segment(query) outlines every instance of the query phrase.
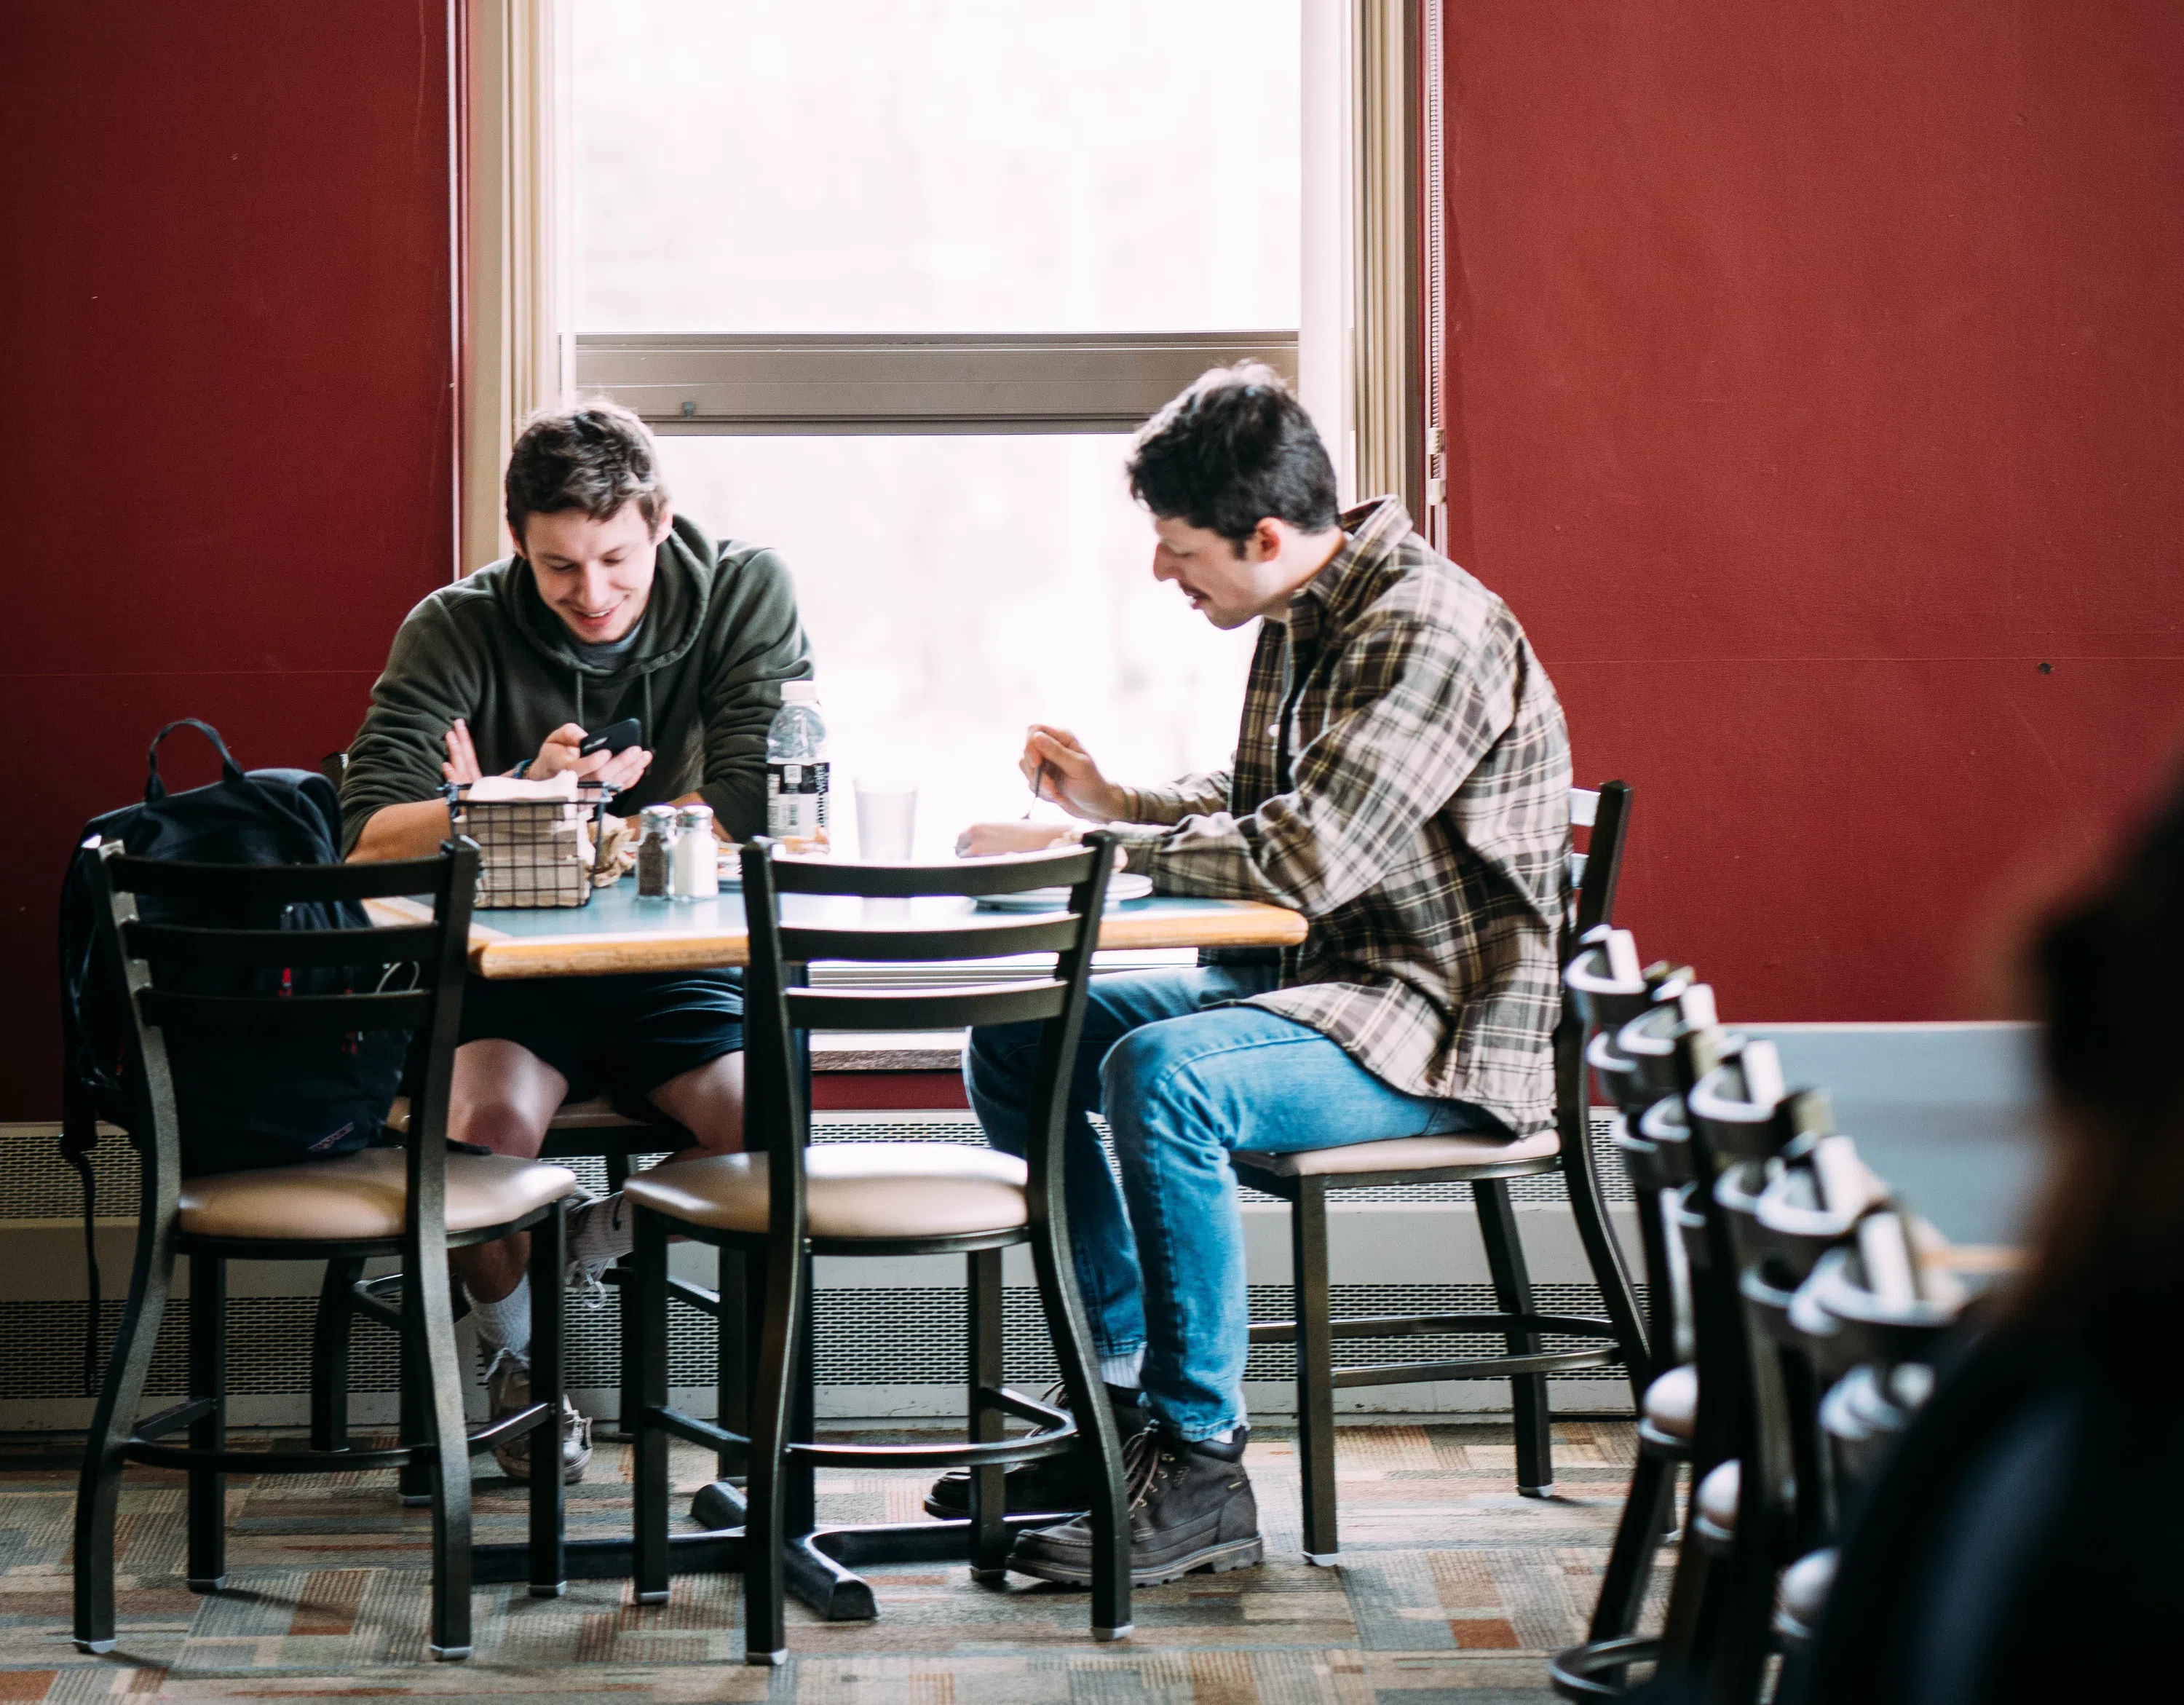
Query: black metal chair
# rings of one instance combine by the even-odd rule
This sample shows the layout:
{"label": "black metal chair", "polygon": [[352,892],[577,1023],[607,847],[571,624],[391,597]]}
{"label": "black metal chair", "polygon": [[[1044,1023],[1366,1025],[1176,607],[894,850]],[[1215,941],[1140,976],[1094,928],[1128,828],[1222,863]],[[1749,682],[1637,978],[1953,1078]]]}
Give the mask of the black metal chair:
{"label": "black metal chair", "polygon": [[[763,1153],[704,1158],[652,1169],[627,1182],[638,1240],[623,1298],[623,1424],[634,1437],[634,1596],[640,1604],[665,1603],[670,1594],[668,1442],[674,1436],[748,1457],[744,1554],[747,1663],[775,1665],[786,1661],[784,1542],[809,1546],[814,1526],[811,1469],[972,1468],[968,1522],[908,1524],[903,1556],[930,1557],[936,1528],[964,1529],[974,1576],[998,1580],[1011,1541],[1001,1480],[1006,1466],[1073,1449],[1085,1428],[1107,1488],[1095,1505],[1091,1620],[1097,1639],[1129,1632],[1128,1544],[1118,1433],[1101,1387],[1070,1258],[1061,1155],[1067,1097],[1112,861],[1112,840],[1095,833],[1079,850],[924,867],[779,858],[766,839],[745,849],[744,891],[752,947],[746,981],[747,1128]],[[810,1403],[811,1256],[945,1254],[969,1256],[971,1440],[961,1446],[816,1445]],[[812,1028],[892,1030],[1032,1022],[1043,1023],[1029,1148],[1024,1162],[983,1146],[873,1143],[809,1144],[809,1033]],[[670,1408],[666,1306],[671,1293],[705,1304],[666,1272],[671,1234],[720,1247],[725,1315],[736,1261],[761,1325],[748,1435]],[[1072,1410],[1067,1413],[1006,1389],[1001,1362],[1002,1250],[1028,1243]],[[813,960],[923,962],[1037,951],[1058,956],[1052,977],[1001,988],[814,991],[801,985]],[[1070,889],[1067,913],[992,922],[875,923],[801,897],[993,896],[1058,885]],[[1026,1437],[1003,1439],[1007,1417],[1031,1424]]]}
{"label": "black metal chair", "polygon": [[[365,1279],[362,1258],[329,1262],[315,1321],[310,1442],[314,1449],[344,1449],[349,1429],[349,1352],[354,1320],[360,1318],[399,1331],[400,1272]],[[601,1157],[609,1192],[620,1190],[639,1159],[688,1146],[677,1127],[662,1115],[652,1119],[630,1117],[604,1096],[563,1105],[551,1117],[538,1158],[544,1161]],[[429,1502],[430,1492],[416,1465],[401,1476],[404,1502],[419,1506]],[[338,793],[348,769],[348,752],[326,754],[320,770]],[[397,1097],[389,1113],[388,1128],[398,1135],[406,1133],[411,1110],[408,1097]],[[457,1295],[454,1303],[458,1320],[467,1312],[466,1300]],[[604,1277],[616,1284],[623,1277],[619,1262]],[[405,1416],[415,1407],[405,1397]]]}
{"label": "black metal chair", "polygon": [[[1486,1379],[1509,1380],[1514,1415],[1518,1490],[1525,1496],[1549,1496],[1553,1481],[1547,1375],[1624,1364],[1636,1395],[1646,1385],[1649,1350],[1625,1262],[1608,1223],[1591,1143],[1585,1078],[1585,1019],[1567,999],[1552,1040],[1557,1107],[1553,1129],[1505,1141],[1474,1137],[1420,1137],[1284,1152],[1236,1152],[1241,1180],[1290,1204],[1294,1316],[1289,1321],[1253,1323],[1251,1342],[1295,1344],[1305,1555],[1314,1563],[1331,1562],[1340,1549],[1334,1469],[1334,1396],[1339,1389]],[[1455,1183],[1470,1186],[1497,1306],[1493,1313],[1333,1318],[1328,1255],[1328,1195],[1337,1190]],[[1559,1172],[1563,1174],[1573,1216],[1602,1300],[1605,1318],[1541,1313],[1535,1307],[1507,1181]],[[1587,933],[1611,919],[1631,799],[1628,784],[1610,781],[1596,793],[1573,790],[1573,825],[1591,829],[1587,851],[1571,855],[1575,903],[1563,942],[1565,958]],[[1492,1332],[1505,1335],[1505,1355],[1335,1368],[1333,1347],[1339,1338],[1417,1336]],[[1585,1349],[1545,1351],[1540,1338],[1547,1332],[1602,1341]]]}
{"label": "black metal chair", "polygon": [[[458,1659],[471,1652],[470,1455],[556,1419],[562,1388],[560,1295],[562,1201],[575,1183],[566,1169],[519,1161],[446,1153],[445,1123],[477,851],[466,843],[433,860],[321,866],[205,866],[131,858],[109,842],[96,863],[102,954],[127,1000],[128,1127],[142,1156],[139,1229],[131,1283],[86,1444],[75,1511],[74,1634],[81,1650],[105,1652],[115,1645],[114,1519],[122,1470],[131,1461],[188,1474],[187,1578],[193,1591],[219,1591],[226,1581],[225,1475],[322,1473],[424,1465],[432,1507],[430,1652]],[[416,1396],[413,1424],[397,1448],[230,1451],[226,1441],[226,1269],[229,1260],[352,1261],[399,1254],[410,1279],[403,1301],[404,1383]],[[422,1112],[404,1145],[290,1167],[184,1178],[169,1058],[202,1035],[297,1036],[422,1028],[430,1039]],[[536,1318],[531,1407],[466,1439],[452,1326],[445,1251],[532,1230]],[[363,900],[424,893],[435,896],[432,922],[363,931],[192,927],[142,920],[136,896],[181,900],[242,918],[280,904]],[[334,995],[206,995],[161,987],[170,968],[194,964],[270,972],[286,967],[410,967],[417,981],[408,991]],[[137,1415],[178,1256],[189,1261],[189,1391],[185,1401],[142,1420]],[[562,1492],[558,1475],[536,1476],[530,1495],[530,1581],[534,1596],[563,1591]],[[158,1442],[187,1428],[186,1447]]]}
{"label": "black metal chair", "polygon": [[[1660,964],[1643,973],[1650,1003],[1591,1054],[1623,1109],[1642,1107],[1623,1151],[1657,1198],[1663,1226],[1657,1284],[1675,1298],[1655,1365],[1690,1354],[1654,1377],[1641,1396],[1638,1424],[1639,1459],[1588,1640],[1550,1660],[1550,1681],[1562,1697],[1577,1699],[1621,1697],[1633,1664],[1681,1665],[1701,1635],[1704,1579],[1690,1542],[1699,1503],[1696,1494],[1729,1454],[1732,1428],[1729,1396],[1734,1386],[1735,1311],[1713,1285],[1703,1222],[1691,1206],[1711,1162],[1691,1134],[1685,1117],[1684,1084],[1713,1065],[1727,1038],[1716,1023],[1712,990],[1683,967]],[[1679,1553],[1666,1625],[1659,1636],[1633,1635],[1679,1463],[1691,1463],[1694,1491]]]}
{"label": "black metal chair", "polygon": [[[1658,1001],[1674,1001],[1690,979],[1679,967],[1641,971],[1635,945],[1626,932],[1595,931],[1565,972],[1565,984],[1594,1033],[1586,1053],[1596,1079],[1617,1107],[1613,1139],[1635,1196],[1647,1299],[1648,1378],[1638,1407],[1632,1481],[1610,1550],[1585,1642],[1555,1659],[1556,1679],[1577,1697],[1618,1692],[1659,1546],[1672,1527],[1673,1495],[1679,1468],[1689,1460],[1698,1401],[1697,1371],[1685,1357],[1690,1327],[1677,1301],[1686,1284],[1669,1226],[1669,1196],[1680,1179],[1665,1166],[1659,1148],[1636,1128],[1653,1098],[1634,1060],[1619,1049],[1622,1031]],[[1658,1642],[1646,1639],[1635,1650],[1638,1659],[1654,1657]]]}
{"label": "black metal chair", "polygon": [[[1789,1144],[1752,1210],[1753,1234],[1770,1273],[1765,1321],[1775,1334],[1786,1364],[1801,1367],[1804,1391],[1786,1414],[1800,1461],[1800,1523],[1804,1530],[1793,1548],[1802,1552],[1781,1572],[1773,1624],[1775,1642],[1786,1652],[1810,1641],[1832,1583],[1845,1489],[1842,1457],[1826,1446],[1821,1417],[1828,1400],[1815,1395],[1831,1373],[1840,1373],[1835,1323],[1817,1304],[1807,1282],[1821,1258],[1854,1239],[1862,1217],[1886,1206],[1886,1187],[1858,1162],[1852,1138],[1819,1131]],[[1786,1304],[1777,1308],[1785,1286],[1791,1288]]]}
{"label": "black metal chair", "polygon": [[1743,1387],[1738,1399],[1735,1507],[1702,1513],[1697,1529],[1719,1563],[1710,1574],[1705,1661],[1709,1699],[1741,1705],[1758,1697],[1773,1641],[1772,1625],[1779,1576],[1793,1560],[1824,1544],[1830,1531],[1826,1468],[1815,1422],[1819,1379],[1791,1313],[1802,1272],[1759,1218],[1764,1195],[1788,1151],[1811,1147],[1832,1128],[1828,1098],[1818,1090],[1787,1091],[1773,1045],[1731,1038],[1719,1062],[1696,1082],[1686,1098],[1687,1117],[1717,1169],[1709,1217],[1730,1249],[1744,1331]]}

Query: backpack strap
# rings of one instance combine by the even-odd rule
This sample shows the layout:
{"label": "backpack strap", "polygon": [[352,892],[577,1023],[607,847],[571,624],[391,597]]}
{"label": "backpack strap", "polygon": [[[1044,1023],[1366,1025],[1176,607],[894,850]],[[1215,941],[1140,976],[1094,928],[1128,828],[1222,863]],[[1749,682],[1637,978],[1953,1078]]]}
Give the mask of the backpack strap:
{"label": "backpack strap", "polygon": [[159,772],[159,749],[164,739],[177,729],[186,727],[196,729],[208,739],[221,760],[224,780],[240,783],[245,779],[243,772],[230,753],[219,733],[207,723],[192,716],[170,722],[155,734],[148,753],[148,776],[144,795],[148,803],[165,797],[167,790]]}

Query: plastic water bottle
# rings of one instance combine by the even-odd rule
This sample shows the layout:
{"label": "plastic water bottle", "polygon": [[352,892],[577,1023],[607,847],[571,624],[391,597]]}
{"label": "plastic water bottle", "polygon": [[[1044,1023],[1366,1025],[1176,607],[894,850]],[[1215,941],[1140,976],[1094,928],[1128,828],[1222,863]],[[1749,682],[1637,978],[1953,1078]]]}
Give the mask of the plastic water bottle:
{"label": "plastic water bottle", "polygon": [[770,727],[767,743],[767,825],[770,836],[804,850],[828,845],[830,769],[825,724],[820,711],[816,683],[807,679],[783,683],[783,704]]}

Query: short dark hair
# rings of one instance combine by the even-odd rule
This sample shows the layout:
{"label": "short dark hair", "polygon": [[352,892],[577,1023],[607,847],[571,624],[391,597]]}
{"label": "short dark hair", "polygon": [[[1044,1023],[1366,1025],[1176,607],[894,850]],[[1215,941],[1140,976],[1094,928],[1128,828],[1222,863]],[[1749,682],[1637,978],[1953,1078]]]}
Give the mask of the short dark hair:
{"label": "short dark hair", "polygon": [[1308,414],[1273,368],[1249,362],[1206,371],[1139,429],[1126,467],[1132,493],[1157,518],[1182,520],[1227,538],[1239,554],[1262,519],[1276,518],[1307,532],[1323,532],[1339,524],[1337,488],[1333,465]]}
{"label": "short dark hair", "polygon": [[591,399],[564,409],[538,411],[526,421],[511,450],[504,481],[507,521],[519,550],[523,544],[525,523],[532,514],[582,510],[593,520],[605,521],[634,501],[649,528],[656,529],[669,508],[669,493],[660,476],[652,438],[637,415],[605,399]]}

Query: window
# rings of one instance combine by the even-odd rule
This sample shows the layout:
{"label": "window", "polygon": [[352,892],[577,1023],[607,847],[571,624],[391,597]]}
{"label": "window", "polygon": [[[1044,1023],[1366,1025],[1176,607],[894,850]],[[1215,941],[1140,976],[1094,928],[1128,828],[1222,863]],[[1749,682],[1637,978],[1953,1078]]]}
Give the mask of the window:
{"label": "window", "polygon": [[1295,375],[1301,284],[1301,0],[1106,0],[1099,7],[977,0],[576,0],[568,14],[564,93],[575,383],[624,399],[656,426],[677,505],[713,532],[777,546],[797,577],[841,776],[912,771],[921,782],[920,852],[938,854],[972,816],[1018,815],[1028,802],[1013,764],[1027,721],[1072,725],[1117,778],[1149,781],[1227,761],[1251,636],[1217,633],[1150,576],[1150,528],[1123,487],[1123,434],[1206,366],[1251,354]]}

